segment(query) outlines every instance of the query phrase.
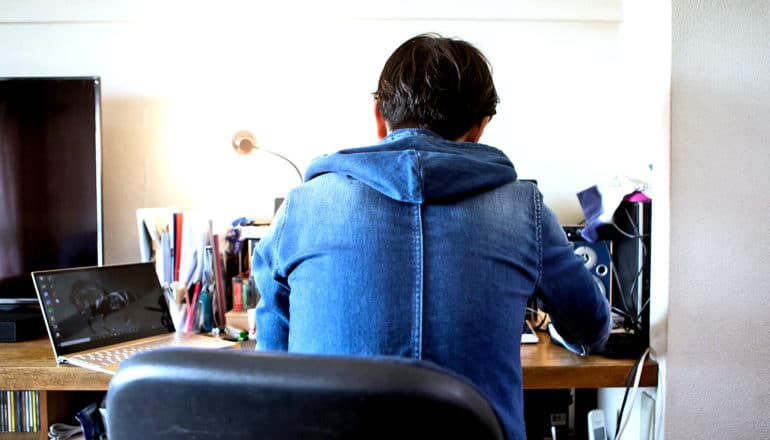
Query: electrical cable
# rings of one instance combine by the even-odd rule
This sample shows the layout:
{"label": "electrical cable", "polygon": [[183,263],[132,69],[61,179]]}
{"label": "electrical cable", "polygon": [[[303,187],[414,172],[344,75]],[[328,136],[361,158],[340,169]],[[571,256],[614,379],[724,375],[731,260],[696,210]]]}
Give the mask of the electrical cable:
{"label": "electrical cable", "polygon": [[68,439],[76,435],[82,434],[82,430],[81,426],[69,425],[62,423],[54,423],[49,427],[48,436],[49,440],[63,440]]}
{"label": "electrical cable", "polygon": [[624,395],[622,400],[621,405],[616,417],[616,427],[620,426],[625,407],[627,401],[628,395],[638,368],[638,363],[635,363],[629,373],[626,380],[625,389]]}
{"label": "electrical cable", "polygon": [[639,312],[636,317],[636,321],[639,322],[641,319],[642,314],[647,307],[648,307],[650,300],[648,297],[640,309]]}
{"label": "electrical cable", "polygon": [[613,220],[611,224],[619,233],[627,238],[633,239],[638,237],[635,235],[627,232],[622,229],[616,224],[614,220]]}
{"label": "electrical cable", "polygon": [[[628,414],[630,415],[638,390],[644,363],[650,351],[650,347],[647,347],[634,368],[636,369],[632,395],[629,403]],[[623,422],[616,433],[615,440],[619,440],[628,423],[630,416],[628,416],[623,419],[623,409],[621,409],[620,420]],[[624,405],[625,403],[625,397],[624,399]]]}
{"label": "electrical cable", "polygon": [[[614,277],[617,281],[617,285],[619,292],[618,292],[624,309],[627,313],[632,314],[626,301],[626,297],[621,281],[620,277],[615,264],[611,264],[611,269]],[[611,255],[611,259],[612,257],[614,255]]]}
{"label": "electrical cable", "polygon": [[539,314],[542,313],[542,318],[537,322],[532,322],[532,326],[534,330],[539,330],[543,329],[543,326],[548,319],[548,314],[544,312],[541,312],[538,308],[534,307],[527,307],[526,310],[534,318],[538,317]]}
{"label": "electrical cable", "polygon": [[[637,287],[639,279],[640,279],[643,272],[644,266],[643,264],[639,264],[639,269],[636,274],[631,285],[631,287],[628,292],[629,294],[633,294]],[[642,250],[642,255],[644,259],[647,254],[646,246],[645,246],[641,236],[635,237],[639,240],[639,244]],[[629,312],[640,317],[643,309],[640,306],[639,310],[629,310]],[[621,297],[623,300],[625,307],[625,300],[623,290],[621,287]],[[618,285],[620,286],[620,281],[618,281]],[[616,272],[613,273],[617,276]],[[636,304],[633,301],[632,304]]]}
{"label": "electrical cable", "polygon": [[611,310],[624,318],[631,320],[633,317],[632,315],[628,313],[624,310],[614,306],[613,307],[612,305]]}
{"label": "electrical cable", "polygon": [[613,220],[611,224],[617,231],[628,238],[635,239],[637,238],[640,239],[645,237],[641,234],[640,235],[638,228],[635,223],[628,210],[626,209],[624,212],[630,224],[635,231],[632,233],[627,232],[620,228]]}
{"label": "electrical cable", "polygon": [[[622,304],[630,320],[628,327],[639,328],[641,316],[646,305],[637,307],[629,307],[626,297],[626,293],[623,288],[620,277],[614,264],[612,267],[612,272],[617,281],[617,285]],[[629,223],[633,229],[633,234],[622,229],[613,221],[611,224],[620,234],[628,238],[637,240],[642,251],[643,258],[647,256],[648,250],[643,239],[645,236],[639,232],[639,229],[627,209],[623,211],[628,219]],[[632,294],[636,290],[638,282],[643,272],[643,265],[640,266],[627,293]],[[630,303],[635,306],[639,306],[633,301]]]}
{"label": "electrical cable", "polygon": [[[619,295],[623,306],[626,312],[630,314],[636,314],[632,313],[626,301],[626,297],[621,281],[620,277],[615,264],[611,264],[611,270],[614,277],[617,281],[617,286],[619,291]],[[623,235],[628,238],[634,239],[638,238],[622,230],[613,220],[611,224],[617,231]],[[610,257],[614,262],[614,253],[610,251]]]}
{"label": "electrical cable", "polygon": [[[640,265],[640,267],[636,274],[632,283],[631,288],[629,291],[629,293],[633,294],[637,287],[638,281],[640,278],[642,274],[643,270],[643,265]],[[637,315],[637,311],[636,309],[631,312],[635,315]],[[631,303],[635,305],[634,301]]]}

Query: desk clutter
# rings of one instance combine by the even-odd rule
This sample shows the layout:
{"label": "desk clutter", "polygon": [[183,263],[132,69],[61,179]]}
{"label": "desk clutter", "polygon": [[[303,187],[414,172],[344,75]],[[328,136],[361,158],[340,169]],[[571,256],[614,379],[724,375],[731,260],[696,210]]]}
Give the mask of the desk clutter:
{"label": "desk clutter", "polygon": [[254,333],[248,326],[228,328],[228,311],[240,312],[255,308],[260,296],[250,272],[250,259],[253,249],[268,228],[268,221],[257,221],[244,217],[234,220],[226,230],[221,232],[215,230],[212,220],[195,212],[183,211],[173,207],[141,208],[136,211],[139,244],[142,261],[154,261],[158,278],[166,294],[166,298],[175,328],[179,331],[190,333],[209,332],[224,332],[237,335],[246,330],[253,339]]}

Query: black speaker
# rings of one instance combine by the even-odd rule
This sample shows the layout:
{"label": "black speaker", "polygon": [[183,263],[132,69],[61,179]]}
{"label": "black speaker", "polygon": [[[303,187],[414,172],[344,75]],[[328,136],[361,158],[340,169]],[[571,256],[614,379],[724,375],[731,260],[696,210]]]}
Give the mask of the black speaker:
{"label": "black speaker", "polygon": [[613,332],[607,347],[607,355],[634,358],[639,357],[649,344],[649,319],[651,240],[651,228],[652,202],[622,202],[615,211],[612,224],[603,226],[598,230],[600,239],[612,241],[612,266],[614,275],[612,284],[613,298],[611,303],[615,312],[622,317],[622,327]]}
{"label": "black speaker", "polygon": [[600,289],[604,294],[610,303],[612,303],[612,280],[613,276],[612,267],[612,242],[608,240],[603,240],[592,243],[585,240],[580,234],[582,227],[578,226],[562,226],[568,238],[573,244],[575,253],[583,258],[585,266],[592,274]]}

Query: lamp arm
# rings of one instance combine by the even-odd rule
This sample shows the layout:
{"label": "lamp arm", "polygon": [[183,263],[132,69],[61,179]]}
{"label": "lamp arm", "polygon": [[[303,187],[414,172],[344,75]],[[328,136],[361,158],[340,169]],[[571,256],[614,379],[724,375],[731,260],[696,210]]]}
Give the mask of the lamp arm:
{"label": "lamp arm", "polygon": [[290,164],[294,169],[298,176],[300,180],[301,185],[304,181],[302,174],[298,168],[291,160],[284,156],[280,154],[264,148],[261,147],[257,150],[262,151],[271,154],[280,158],[284,160]]}

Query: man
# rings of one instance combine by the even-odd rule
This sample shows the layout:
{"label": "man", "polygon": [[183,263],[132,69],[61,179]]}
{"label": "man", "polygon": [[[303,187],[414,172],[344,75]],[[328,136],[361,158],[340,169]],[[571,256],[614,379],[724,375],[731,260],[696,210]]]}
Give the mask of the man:
{"label": "man", "polygon": [[268,234],[256,248],[252,268],[262,297],[257,309],[258,349],[308,353],[354,355],[393,355],[430,361],[468,377],[491,400],[511,439],[525,439],[520,352],[520,339],[527,300],[537,292],[563,338],[587,351],[601,348],[610,334],[610,307],[580,259],[576,257],[554,213],[544,205],[539,190],[531,183],[519,181],[511,161],[498,149],[477,143],[496,108],[498,99],[487,60],[476,48],[466,42],[430,34],[413,37],[398,48],[385,63],[375,95],[375,115],[380,144],[347,150],[315,159],[307,169],[306,182],[289,193]]}

